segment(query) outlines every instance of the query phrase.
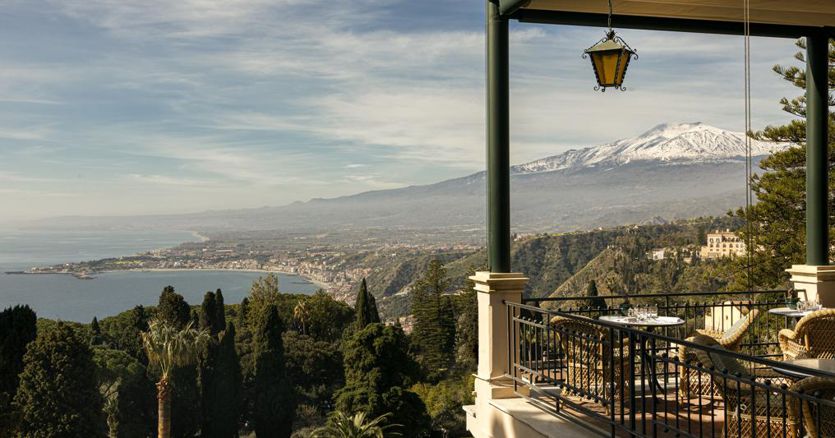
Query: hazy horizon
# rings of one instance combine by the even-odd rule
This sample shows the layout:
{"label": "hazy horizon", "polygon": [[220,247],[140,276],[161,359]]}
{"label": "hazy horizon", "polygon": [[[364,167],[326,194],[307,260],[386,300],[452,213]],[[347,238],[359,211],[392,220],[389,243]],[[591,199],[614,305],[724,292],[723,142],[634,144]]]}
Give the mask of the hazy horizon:
{"label": "hazy horizon", "polygon": [[[0,89],[0,146],[5,158],[0,165],[0,200],[6,208],[0,223],[63,216],[120,216],[172,214],[285,205],[298,201],[437,182],[482,170],[484,163],[484,55],[483,4],[387,0],[274,2],[240,0],[222,4],[198,0],[179,2],[124,0],[11,1],[1,19],[5,86]],[[618,32],[641,54],[627,74],[627,92],[594,92],[591,68],[579,54],[602,36],[602,28],[511,24],[512,162],[519,163],[639,134],[659,123],[697,120],[732,131],[743,131],[742,37],[624,30]],[[789,121],[778,99],[801,94],[770,71],[773,64],[794,64],[795,40],[756,38],[752,40],[753,128]]]}

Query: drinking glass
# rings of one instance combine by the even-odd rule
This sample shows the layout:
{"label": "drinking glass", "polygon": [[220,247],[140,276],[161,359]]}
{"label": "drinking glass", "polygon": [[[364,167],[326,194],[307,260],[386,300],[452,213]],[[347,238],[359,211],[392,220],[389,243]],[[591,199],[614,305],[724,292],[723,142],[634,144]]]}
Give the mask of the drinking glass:
{"label": "drinking glass", "polygon": [[627,317],[631,319],[636,317],[636,311],[635,307],[629,307],[627,313]]}
{"label": "drinking glass", "polygon": [[648,307],[648,315],[649,319],[657,319],[658,317],[658,308],[657,304],[650,304]]}
{"label": "drinking glass", "polygon": [[644,321],[647,317],[647,307],[644,305],[640,305],[637,311],[638,315],[638,319]]}

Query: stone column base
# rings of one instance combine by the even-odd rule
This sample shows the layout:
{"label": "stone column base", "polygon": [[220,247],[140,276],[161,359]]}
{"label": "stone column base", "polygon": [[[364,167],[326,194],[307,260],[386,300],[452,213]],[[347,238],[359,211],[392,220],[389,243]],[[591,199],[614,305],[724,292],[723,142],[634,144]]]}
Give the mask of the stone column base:
{"label": "stone column base", "polygon": [[[818,297],[822,306],[829,308],[835,308],[835,265],[825,265],[821,266],[805,265],[793,265],[792,268],[786,270],[791,276],[791,281],[796,289],[801,290],[805,290],[807,300],[812,301]],[[804,298],[803,293],[799,293],[800,299]]]}

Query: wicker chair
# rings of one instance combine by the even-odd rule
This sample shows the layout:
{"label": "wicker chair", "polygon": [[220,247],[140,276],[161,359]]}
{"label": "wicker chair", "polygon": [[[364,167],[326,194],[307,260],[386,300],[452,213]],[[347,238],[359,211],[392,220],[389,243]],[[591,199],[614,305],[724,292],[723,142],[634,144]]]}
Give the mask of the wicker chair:
{"label": "wicker chair", "polygon": [[[721,390],[715,385],[713,385],[710,375],[706,372],[702,372],[694,368],[700,362],[693,348],[682,345],[677,345],[677,352],[678,358],[681,364],[679,371],[680,379],[678,389],[679,394],[682,401],[697,397],[721,398]],[[705,346],[713,347],[720,346],[719,342],[712,336],[698,334],[685,339],[686,341]]]}
{"label": "wicker chair", "polygon": [[798,321],[794,330],[784,329],[779,332],[778,337],[781,349],[785,360],[804,358],[830,358],[835,357],[835,309],[823,309],[811,313]]}
{"label": "wicker chair", "polygon": [[[724,409],[726,417],[726,437],[748,438],[753,437],[780,437],[796,438],[800,419],[785,408],[791,401],[785,404],[783,394],[766,390],[765,388],[747,383],[745,381],[763,382],[767,380],[777,387],[785,381],[781,375],[770,369],[752,369],[737,359],[722,354],[696,349],[694,352],[702,366],[707,369],[712,369],[711,376],[715,386],[719,388],[724,400]],[[724,350],[720,345],[715,349]]]}
{"label": "wicker chair", "polygon": [[704,329],[696,329],[697,333],[701,335],[708,336],[715,339],[723,348],[733,351],[737,351],[742,341],[750,328],[760,313],[758,309],[751,309],[746,316],[736,321],[731,327],[724,331],[716,331]]}
{"label": "wicker chair", "polygon": [[[583,321],[557,316],[550,321],[556,336],[559,340],[567,373],[564,378],[565,390],[569,393],[573,393],[587,399],[592,399],[609,407],[607,403],[613,399],[617,401],[626,400],[630,397],[631,385],[623,376],[629,373],[628,341],[619,339],[610,340],[609,331]],[[614,361],[609,361],[609,354],[614,355]],[[613,345],[610,353],[608,345]],[[614,380],[614,386],[610,385]]]}
{"label": "wicker chair", "polygon": [[790,391],[804,392],[808,394],[814,394],[816,398],[826,400],[827,405],[822,405],[801,399],[800,403],[789,403],[790,417],[801,418],[805,429],[806,435],[812,438],[835,437],[835,402],[835,379],[820,377],[810,377],[793,384]]}

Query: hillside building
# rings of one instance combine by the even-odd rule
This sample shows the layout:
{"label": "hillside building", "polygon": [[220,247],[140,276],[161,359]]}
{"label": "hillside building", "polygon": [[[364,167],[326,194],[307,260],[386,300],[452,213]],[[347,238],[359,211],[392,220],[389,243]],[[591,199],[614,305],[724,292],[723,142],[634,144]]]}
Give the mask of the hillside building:
{"label": "hillside building", "polygon": [[729,230],[721,231],[717,231],[707,234],[707,244],[701,247],[700,254],[701,258],[706,259],[715,259],[727,257],[745,256],[747,249],[745,243],[733,232]]}

